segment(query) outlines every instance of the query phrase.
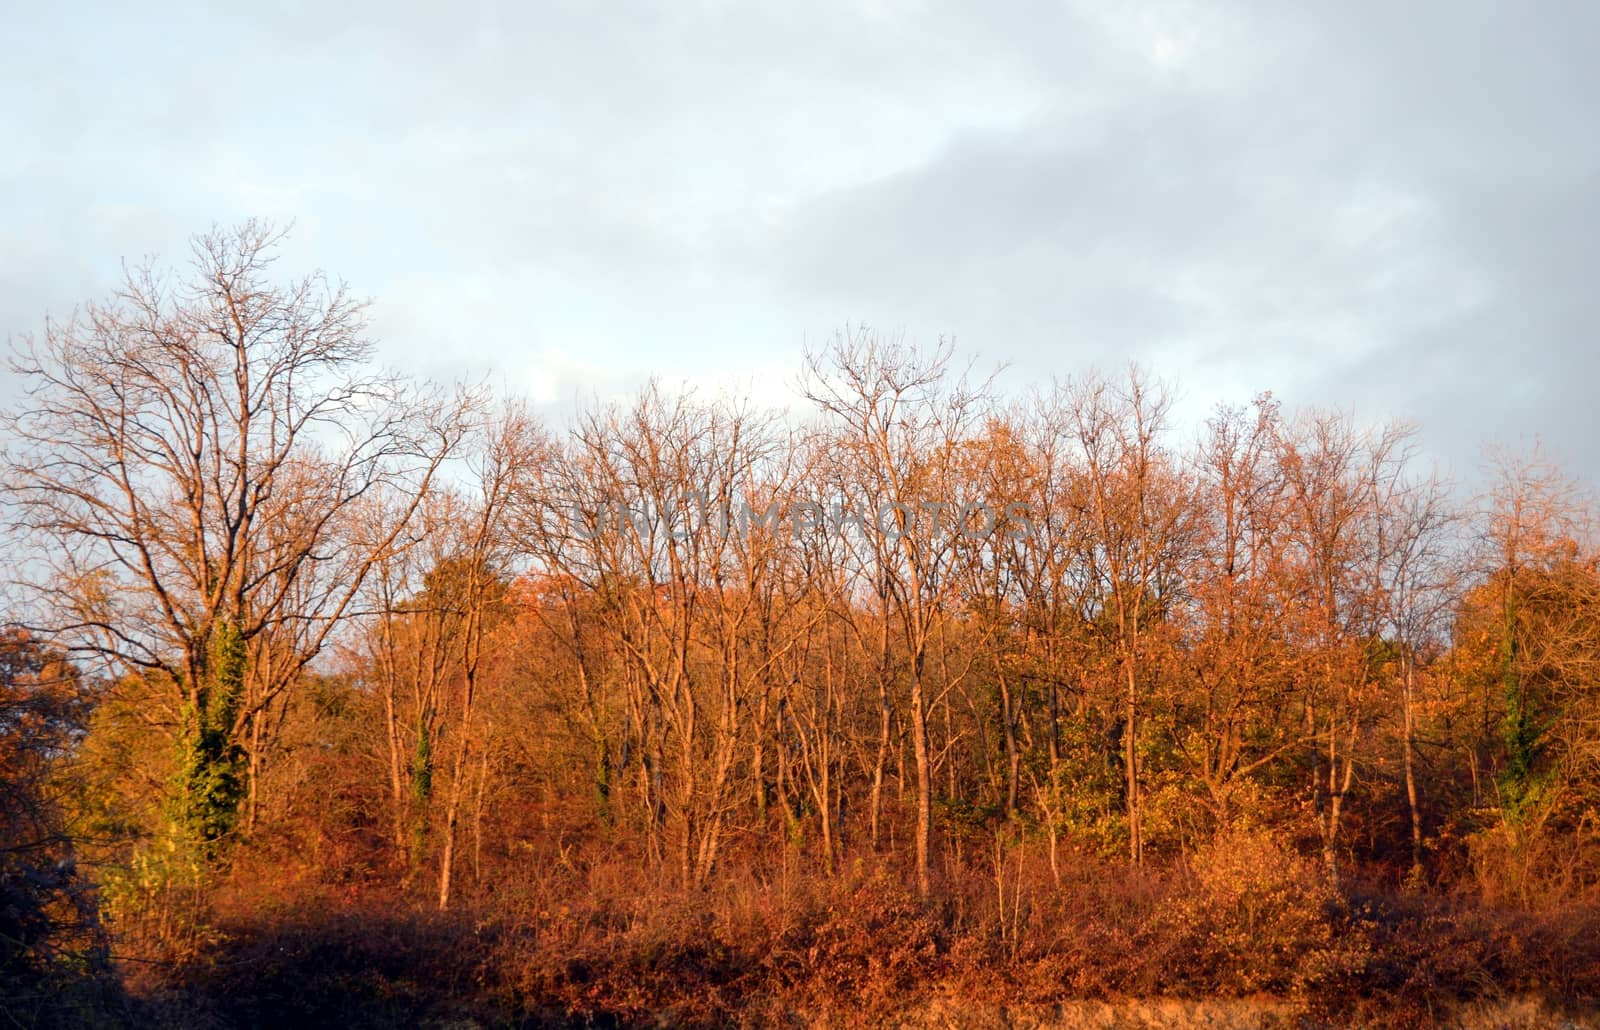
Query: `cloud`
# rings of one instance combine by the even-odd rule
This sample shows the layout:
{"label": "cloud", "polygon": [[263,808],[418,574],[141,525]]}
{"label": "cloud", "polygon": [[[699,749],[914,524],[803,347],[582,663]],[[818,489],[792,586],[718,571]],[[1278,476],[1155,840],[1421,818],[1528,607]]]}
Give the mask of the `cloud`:
{"label": "cloud", "polygon": [[1187,417],[1269,387],[1290,401],[1352,405],[1363,417],[1420,419],[1433,454],[1467,469],[1484,439],[1542,440],[1575,470],[1600,482],[1587,393],[1597,374],[1594,290],[1600,137],[1587,127],[1600,8],[1444,4],[1090,3],[821,0],[817,3],[487,4],[460,13],[421,3],[358,3],[333,16],[321,5],[286,3],[215,13],[197,4],[156,14],[109,8],[93,19],[46,7],[24,14],[16,57],[1,72],[15,146],[0,161],[0,188],[23,199],[0,215],[0,315],[6,332],[38,327],[44,312],[103,291],[122,256],[183,256],[186,233],[255,213],[296,219],[285,267],[327,266],[376,299],[373,322],[390,363],[435,377],[490,376],[558,407],[572,391],[605,395],[654,374],[720,389],[743,382],[776,399],[803,346],[851,320],[927,338],[949,333],[985,364],[1009,361],[1008,385],[1139,359],[1184,386]]}

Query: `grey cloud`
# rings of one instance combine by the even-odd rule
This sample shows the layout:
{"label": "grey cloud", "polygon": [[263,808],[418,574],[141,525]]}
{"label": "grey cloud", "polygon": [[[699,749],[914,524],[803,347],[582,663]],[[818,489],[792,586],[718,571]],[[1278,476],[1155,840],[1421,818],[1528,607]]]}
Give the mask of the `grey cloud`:
{"label": "grey cloud", "polygon": [[[1583,127],[1582,100],[1599,85],[1583,48],[1596,37],[1593,9],[1540,9],[1541,18],[1475,5],[1411,9],[1352,5],[1288,24],[1278,15],[1228,22],[1229,45],[1188,54],[1193,67],[1165,77],[1127,53],[1122,88],[1086,115],[1065,102],[1101,84],[1064,65],[1055,88],[1062,104],[1018,129],[956,139],[932,161],[884,180],[837,192],[796,211],[772,257],[777,273],[807,291],[813,304],[872,320],[915,314],[924,330],[959,329],[966,341],[1043,375],[1133,356],[1209,389],[1238,380],[1244,394],[1270,386],[1294,400],[1356,405],[1365,416],[1419,418],[1431,451],[1464,468],[1487,438],[1558,437],[1575,471],[1600,479],[1587,396],[1596,370],[1594,273],[1598,257],[1595,134]],[[1231,70],[1230,55],[1241,48],[1254,59]]]}
{"label": "grey cloud", "polygon": [[1260,0],[1201,3],[842,1],[808,4],[493,4],[457,12],[418,2],[359,4],[336,15],[309,3],[107,16],[79,24],[45,10],[1,81],[21,98],[17,147],[0,169],[11,196],[42,196],[37,216],[11,210],[0,223],[12,245],[0,259],[0,314],[7,332],[37,326],[44,310],[98,292],[119,255],[181,251],[183,233],[248,213],[301,216],[292,263],[326,265],[373,294],[390,352],[432,372],[554,348],[579,355],[627,382],[644,373],[736,376],[743,362],[767,368],[849,319],[958,339],[986,363],[1011,361],[1015,383],[1136,357],[1179,381],[1200,406],[1272,387],[1290,400],[1355,405],[1363,414],[1421,419],[1432,451],[1464,466],[1485,438],[1544,438],[1575,468],[1600,481],[1588,391],[1594,379],[1600,137],[1590,127],[1600,6],[1572,3],[1523,8],[1485,3],[1282,5]]}

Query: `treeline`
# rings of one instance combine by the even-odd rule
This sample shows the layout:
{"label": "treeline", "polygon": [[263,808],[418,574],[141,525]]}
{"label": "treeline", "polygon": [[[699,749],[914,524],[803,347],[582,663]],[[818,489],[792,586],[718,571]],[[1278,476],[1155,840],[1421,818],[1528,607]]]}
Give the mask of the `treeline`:
{"label": "treeline", "polygon": [[[168,955],[201,954],[218,877],[245,868],[258,895],[293,881],[395,893],[442,909],[508,906],[530,879],[560,873],[570,890],[607,894],[598,869],[680,895],[778,875],[862,877],[863,862],[913,891],[924,913],[985,883],[986,931],[1016,954],[1051,892],[1085,891],[1084,868],[1120,869],[1129,884],[1217,863],[1233,852],[1280,864],[1320,907],[1363,890],[1456,897],[1527,911],[1593,904],[1600,875],[1594,808],[1600,781],[1600,568],[1590,500],[1540,461],[1501,458],[1486,496],[1467,500],[1420,459],[1415,431],[1327,409],[1287,411],[1268,394],[1190,427],[1174,422],[1170,389],[1144,370],[1074,376],[1014,399],[956,365],[953,352],[849,330],[805,358],[794,412],[650,386],[627,400],[589,403],[559,426],[470,390],[442,391],[371,371],[361,305],[319,276],[282,286],[269,273],[279,234],[256,223],[199,238],[187,277],[136,271],[119,294],[21,342],[15,364],[30,392],[7,420],[6,498],[27,593],[6,648],[33,663],[7,675],[0,730],[10,778],[54,767],[41,840],[78,842],[115,936]],[[90,709],[66,735],[43,733],[27,683],[52,661]]]}

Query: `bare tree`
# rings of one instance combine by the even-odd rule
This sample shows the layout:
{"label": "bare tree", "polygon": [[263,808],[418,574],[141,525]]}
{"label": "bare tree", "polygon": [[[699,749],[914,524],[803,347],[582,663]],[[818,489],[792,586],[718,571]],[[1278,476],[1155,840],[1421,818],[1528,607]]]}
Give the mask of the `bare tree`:
{"label": "bare tree", "polygon": [[504,608],[507,574],[514,557],[508,530],[513,503],[543,455],[545,443],[537,425],[525,411],[514,406],[506,409],[488,428],[472,458],[475,491],[464,507],[464,524],[456,550],[444,570],[455,581],[443,589],[462,622],[458,640],[459,691],[456,708],[457,734],[446,796],[437,903],[442,910],[449,906],[455,865],[458,823],[475,743],[482,758],[483,775],[487,777],[487,742],[475,738],[474,716],[486,646],[497,609]]}
{"label": "bare tree", "polygon": [[1081,461],[1079,491],[1093,534],[1086,558],[1099,583],[1101,613],[1110,629],[1123,689],[1123,753],[1130,859],[1137,865],[1144,857],[1142,781],[1140,769],[1141,705],[1146,686],[1147,640],[1183,585],[1183,564],[1193,521],[1190,485],[1162,446],[1172,404],[1166,391],[1135,367],[1123,386],[1095,377],[1068,383],[1064,405]]}
{"label": "bare tree", "polygon": [[[558,629],[585,671],[583,621],[597,621],[619,657],[615,670],[627,700],[629,752],[636,753],[640,807],[652,856],[660,859],[669,833],[680,875],[685,884],[703,883],[716,862],[734,799],[735,771],[751,740],[750,700],[773,668],[768,658],[751,654],[746,639],[759,620],[774,538],[740,524],[741,506],[766,488],[774,444],[768,418],[733,402],[706,403],[666,393],[653,383],[629,406],[587,412],[568,435],[561,462],[524,493],[521,518],[534,559],[557,586],[567,625]],[[600,599],[592,612],[582,611],[584,594]]]}
{"label": "bare tree", "polygon": [[[27,398],[6,420],[5,484],[11,517],[42,549],[31,584],[42,604],[35,620],[75,648],[157,676],[168,684],[186,745],[186,818],[203,839],[218,838],[234,824],[242,789],[241,759],[252,721],[295,683],[348,611],[373,563],[409,520],[440,464],[463,439],[470,403],[417,390],[396,377],[369,372],[363,305],[319,273],[282,286],[268,277],[283,230],[253,221],[195,238],[188,277],[177,278],[150,265],[131,270],[115,295],[47,328],[42,338],[25,337],[11,367],[26,382]],[[402,486],[410,501],[381,532],[355,533],[350,524],[367,496],[384,485]]]}
{"label": "bare tree", "polygon": [[855,481],[846,502],[868,517],[873,556],[904,647],[910,683],[908,705],[916,781],[916,871],[919,894],[929,895],[933,783],[928,718],[931,689],[928,663],[937,625],[958,592],[961,578],[957,566],[962,557],[959,503],[952,490],[959,477],[960,445],[982,425],[989,384],[974,385],[951,374],[948,343],[927,354],[898,342],[883,342],[865,331],[838,335],[829,351],[808,355],[804,393],[833,422],[840,459]]}
{"label": "bare tree", "polygon": [[1281,574],[1287,534],[1284,524],[1288,496],[1275,459],[1280,417],[1277,403],[1268,395],[1257,398],[1252,409],[1223,408],[1208,422],[1195,461],[1202,485],[1204,509],[1201,555],[1195,578],[1190,669],[1194,688],[1187,699],[1187,717],[1198,723],[1200,732],[1181,738],[1180,750],[1203,787],[1217,822],[1227,824],[1233,813],[1232,794],[1244,779],[1306,741],[1289,719],[1288,664],[1281,628]]}
{"label": "bare tree", "polygon": [[1361,736],[1374,718],[1375,704],[1371,649],[1383,625],[1379,571],[1383,567],[1380,509],[1404,471],[1414,430],[1400,423],[1360,428],[1350,416],[1334,412],[1309,412],[1279,435],[1278,459],[1289,496],[1287,523],[1291,546],[1286,553],[1298,601],[1305,690],[1304,715],[1307,735],[1319,743],[1312,757],[1312,788],[1327,869],[1336,876],[1342,817],[1354,780]]}
{"label": "bare tree", "polygon": [[1424,826],[1416,772],[1417,675],[1420,656],[1428,646],[1441,640],[1459,583],[1458,553],[1450,534],[1459,517],[1449,504],[1449,485],[1435,473],[1424,479],[1380,478],[1373,484],[1377,534],[1375,571],[1384,630],[1391,635],[1398,654],[1401,713],[1402,770],[1410,823],[1412,875],[1420,878],[1423,858]]}
{"label": "bare tree", "polygon": [[472,520],[461,513],[461,498],[449,490],[434,490],[415,519],[415,529],[388,551],[368,578],[364,603],[370,614],[356,649],[355,662],[382,706],[395,847],[407,854],[407,882],[415,873],[424,853],[436,760],[435,751],[444,714],[444,692],[461,650],[456,643],[463,622],[460,606],[440,588],[456,585],[447,573],[460,546],[461,528]]}

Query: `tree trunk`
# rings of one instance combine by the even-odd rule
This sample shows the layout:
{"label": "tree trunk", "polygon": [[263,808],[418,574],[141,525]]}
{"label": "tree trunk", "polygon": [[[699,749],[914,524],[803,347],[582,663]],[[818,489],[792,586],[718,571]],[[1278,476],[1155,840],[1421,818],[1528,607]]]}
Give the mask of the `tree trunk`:
{"label": "tree trunk", "polygon": [[1413,876],[1420,877],[1422,865],[1422,848],[1423,844],[1422,821],[1414,770],[1414,664],[1410,653],[1405,656],[1403,710],[1403,763],[1411,826],[1412,860]]}
{"label": "tree trunk", "polygon": [[1124,753],[1129,831],[1130,859],[1134,865],[1141,865],[1143,859],[1142,810],[1137,763],[1137,683],[1133,662],[1130,656],[1126,661],[1126,680]]}
{"label": "tree trunk", "polygon": [[919,896],[925,899],[932,893],[929,869],[931,838],[931,771],[922,667],[923,660],[920,654],[914,658],[911,698],[912,731],[916,784],[916,838],[915,843],[916,873]]}
{"label": "tree trunk", "polygon": [[880,845],[880,829],[883,787],[891,742],[891,708],[887,684],[884,678],[880,676],[879,686],[880,725],[878,747],[873,772],[869,813],[871,846],[876,851]]}
{"label": "tree trunk", "polygon": [[1002,672],[997,678],[1001,695],[1003,739],[1007,757],[1005,815],[1007,819],[1013,818],[1017,811],[1021,757],[1017,739],[1017,717],[1008,679]]}

